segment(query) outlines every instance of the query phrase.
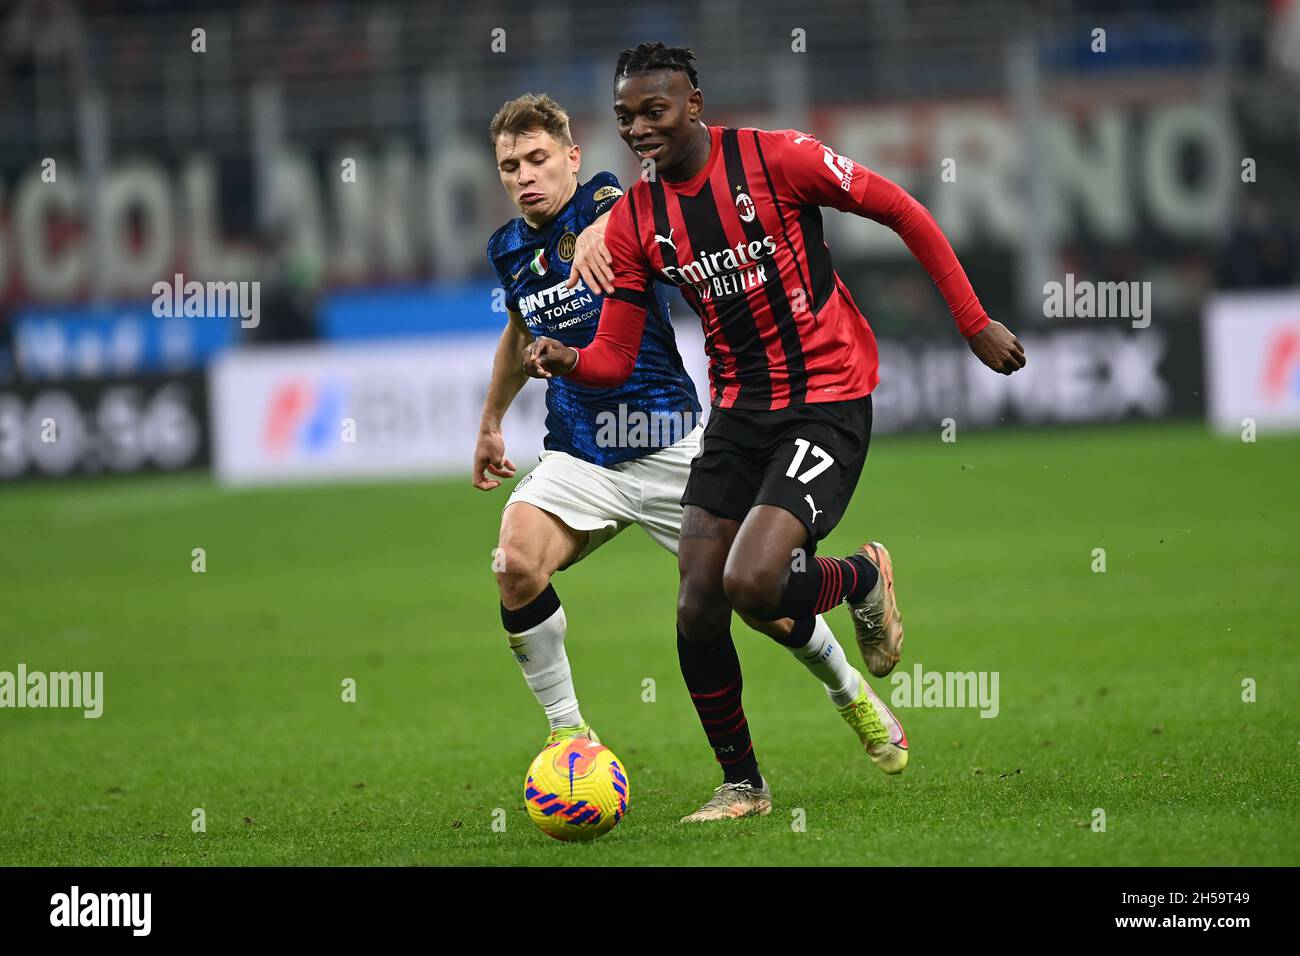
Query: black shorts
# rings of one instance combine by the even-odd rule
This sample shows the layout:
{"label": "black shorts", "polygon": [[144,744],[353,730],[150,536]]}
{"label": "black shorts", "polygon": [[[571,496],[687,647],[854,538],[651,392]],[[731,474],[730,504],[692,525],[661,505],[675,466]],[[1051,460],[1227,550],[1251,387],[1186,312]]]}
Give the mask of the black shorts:
{"label": "black shorts", "polygon": [[702,450],[693,462],[681,504],[698,506],[719,517],[740,522],[755,504],[774,505],[790,512],[803,522],[813,542],[824,538],[840,521],[856,487],[868,450],[872,419],[871,395],[849,401],[804,404],[775,411],[754,411],[714,408],[702,438]]}

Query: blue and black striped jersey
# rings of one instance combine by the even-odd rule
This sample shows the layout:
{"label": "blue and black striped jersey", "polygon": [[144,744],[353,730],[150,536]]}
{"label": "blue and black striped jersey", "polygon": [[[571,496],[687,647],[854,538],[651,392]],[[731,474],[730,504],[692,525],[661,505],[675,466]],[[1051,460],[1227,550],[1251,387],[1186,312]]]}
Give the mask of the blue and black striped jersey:
{"label": "blue and black striped jersey", "polygon": [[[650,454],[681,439],[699,418],[700,405],[677,348],[669,310],[669,287],[656,284],[650,299],[642,347],[630,379],[615,388],[587,388],[559,376],[548,380],[545,448],[562,451],[604,467]],[[596,333],[604,297],[580,283],[572,290],[566,289],[577,236],[624,195],[614,174],[603,171],[578,188],[570,201],[551,222],[536,231],[519,217],[497,230],[488,241],[487,253],[504,291],[508,307],[521,315],[534,336],[546,335],[576,349],[588,345]],[[685,422],[685,431],[669,423]]]}

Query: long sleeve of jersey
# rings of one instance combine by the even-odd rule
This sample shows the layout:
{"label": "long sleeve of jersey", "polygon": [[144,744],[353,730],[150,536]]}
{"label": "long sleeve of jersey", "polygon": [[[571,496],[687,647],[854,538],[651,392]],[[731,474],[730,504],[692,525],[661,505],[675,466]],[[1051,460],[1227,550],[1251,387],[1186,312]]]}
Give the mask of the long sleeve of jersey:
{"label": "long sleeve of jersey", "polygon": [[591,343],[578,351],[578,363],[565,377],[583,386],[608,388],[621,385],[632,375],[641,346],[650,294],[651,274],[631,221],[630,196],[624,196],[613,207],[606,227],[605,242],[610,254],[615,290],[604,298],[597,331]]}
{"label": "long sleeve of jersey", "polygon": [[897,233],[940,291],[960,332],[968,338],[982,330],[990,321],[945,235],[926,208],[898,185],[850,159],[837,154],[815,138],[794,130],[771,133],[787,187],[793,192],[789,198],[798,203],[831,207],[875,220]]}

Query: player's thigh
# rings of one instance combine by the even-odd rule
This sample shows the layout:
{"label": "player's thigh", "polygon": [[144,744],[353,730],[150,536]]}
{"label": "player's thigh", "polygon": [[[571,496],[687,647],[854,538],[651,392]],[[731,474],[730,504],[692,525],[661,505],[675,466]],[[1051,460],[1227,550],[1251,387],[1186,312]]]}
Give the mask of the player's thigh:
{"label": "player's thigh", "polygon": [[733,600],[739,610],[767,610],[766,600],[774,604],[784,588],[794,561],[800,558],[807,560],[808,528],[794,514],[783,508],[766,504],[756,504],[739,527],[724,569],[724,585],[733,599],[745,595],[743,600]]}
{"label": "player's thigh", "polygon": [[681,502],[689,479],[692,463],[700,452],[703,427],[699,426],[676,444],[635,463],[627,474],[636,480],[641,493],[637,521],[654,542],[672,553],[677,554],[684,510]]}
{"label": "player's thigh", "polygon": [[541,463],[515,486],[506,508],[507,513],[523,502],[553,517],[563,526],[583,536],[583,547],[559,565],[559,570],[584,558],[636,520],[625,479],[616,472],[560,452],[543,452]]}
{"label": "player's thigh", "polygon": [[513,572],[548,577],[574,562],[587,546],[588,532],[570,527],[556,515],[525,501],[515,501],[506,506],[503,512],[498,544],[499,550],[498,572],[509,574]]}

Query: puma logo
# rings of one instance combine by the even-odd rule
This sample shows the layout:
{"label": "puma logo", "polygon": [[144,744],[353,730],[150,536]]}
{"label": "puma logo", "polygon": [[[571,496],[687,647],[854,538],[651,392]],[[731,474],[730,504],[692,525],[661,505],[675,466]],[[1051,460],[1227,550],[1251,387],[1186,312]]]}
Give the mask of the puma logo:
{"label": "puma logo", "polygon": [[816,519],[819,514],[824,513],[824,511],[817,509],[811,495],[806,494],[804,497],[808,503],[813,512],[812,522],[815,523]]}
{"label": "puma logo", "polygon": [[674,242],[672,239],[672,234],[674,230],[670,228],[669,235],[665,237],[658,234],[654,234],[654,241],[657,243],[662,243],[666,244],[676,251],[676,247]]}

